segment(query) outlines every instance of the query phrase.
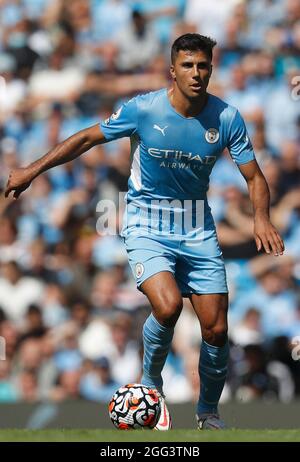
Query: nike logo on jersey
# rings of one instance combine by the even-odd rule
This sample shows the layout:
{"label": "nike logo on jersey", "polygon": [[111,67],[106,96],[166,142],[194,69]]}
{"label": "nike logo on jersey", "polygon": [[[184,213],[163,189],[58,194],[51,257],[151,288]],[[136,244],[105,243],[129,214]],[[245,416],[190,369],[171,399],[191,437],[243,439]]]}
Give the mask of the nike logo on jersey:
{"label": "nike logo on jersey", "polygon": [[155,125],[154,123],[153,128],[159,131],[163,134],[164,137],[165,135],[165,133],[164,132],[168,126],[166,126],[163,128],[159,127],[156,123]]}

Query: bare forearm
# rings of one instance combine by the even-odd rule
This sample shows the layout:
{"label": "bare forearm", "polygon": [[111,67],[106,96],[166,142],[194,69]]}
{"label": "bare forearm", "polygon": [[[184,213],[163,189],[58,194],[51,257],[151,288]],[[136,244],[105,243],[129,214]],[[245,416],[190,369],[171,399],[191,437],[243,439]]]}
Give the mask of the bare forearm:
{"label": "bare forearm", "polygon": [[22,167],[11,170],[8,179],[5,191],[5,197],[8,197],[12,190],[14,199],[18,199],[21,193],[25,191],[30,185],[33,180],[40,174],[51,168],[73,160],[80,155],[88,150],[92,147],[99,144],[105,143],[106,139],[98,124],[78,132],[69,138],[56,146],[41,158],[26,167]]}
{"label": "bare forearm", "polygon": [[62,142],[57,145],[41,158],[31,164],[27,167],[30,171],[33,179],[34,178],[49,169],[73,160],[83,153],[90,149],[94,145],[86,134],[85,130],[79,132]]}
{"label": "bare forearm", "polygon": [[254,218],[261,217],[269,218],[270,196],[269,188],[265,179],[263,175],[255,175],[254,178],[248,181],[248,186],[250,198],[253,206]]}
{"label": "bare forearm", "polygon": [[253,205],[254,213],[254,236],[258,252],[264,247],[265,252],[269,254],[273,252],[274,255],[282,255],[284,248],[284,244],[282,239],[275,228],[270,221],[269,216],[270,194],[267,183],[256,161],[255,160],[239,166],[240,170],[247,182],[250,198]]}

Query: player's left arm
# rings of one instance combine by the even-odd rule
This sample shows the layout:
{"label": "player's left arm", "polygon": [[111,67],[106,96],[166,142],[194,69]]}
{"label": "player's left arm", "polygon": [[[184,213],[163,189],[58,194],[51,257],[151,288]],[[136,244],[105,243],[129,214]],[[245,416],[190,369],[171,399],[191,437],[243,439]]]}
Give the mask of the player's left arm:
{"label": "player's left arm", "polygon": [[284,250],[284,242],[276,229],[270,221],[269,213],[270,201],[270,192],[265,178],[260,168],[255,159],[253,161],[238,165],[239,169],[247,183],[251,202],[252,202],[254,213],[254,236],[258,252],[263,248],[267,254],[272,252],[275,256],[282,255]]}

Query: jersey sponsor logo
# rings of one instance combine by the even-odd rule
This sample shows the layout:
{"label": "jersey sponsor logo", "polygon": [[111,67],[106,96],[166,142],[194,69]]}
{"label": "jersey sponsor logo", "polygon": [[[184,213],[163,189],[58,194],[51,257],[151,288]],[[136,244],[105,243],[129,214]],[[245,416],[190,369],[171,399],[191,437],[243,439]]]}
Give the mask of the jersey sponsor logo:
{"label": "jersey sponsor logo", "polygon": [[166,126],[163,128],[159,127],[156,123],[155,125],[154,123],[153,128],[161,132],[164,137],[165,135],[165,131],[167,127],[168,129],[168,126]]}
{"label": "jersey sponsor logo", "polygon": [[111,120],[117,120],[119,117],[122,110],[122,105],[117,111],[113,113],[110,117],[105,120],[105,124],[108,125]]}
{"label": "jersey sponsor logo", "polygon": [[160,167],[163,168],[179,169],[190,170],[196,170],[200,171],[203,169],[203,165],[201,164],[194,164],[183,162],[178,163],[174,162],[167,162],[163,161],[160,163]]}
{"label": "jersey sponsor logo", "polygon": [[211,128],[207,130],[205,134],[205,138],[208,143],[213,144],[211,143],[216,143],[219,139],[219,132],[218,130],[214,128]]}
{"label": "jersey sponsor logo", "polygon": [[135,267],[135,269],[136,277],[139,278],[143,275],[144,271],[144,265],[141,263],[137,263]]}
{"label": "jersey sponsor logo", "polygon": [[201,157],[200,154],[189,152],[185,152],[178,150],[168,149],[148,148],[148,152],[151,156],[159,159],[163,159],[176,160],[180,162],[187,162],[196,161],[206,165],[214,164],[216,160],[216,156],[205,156]]}

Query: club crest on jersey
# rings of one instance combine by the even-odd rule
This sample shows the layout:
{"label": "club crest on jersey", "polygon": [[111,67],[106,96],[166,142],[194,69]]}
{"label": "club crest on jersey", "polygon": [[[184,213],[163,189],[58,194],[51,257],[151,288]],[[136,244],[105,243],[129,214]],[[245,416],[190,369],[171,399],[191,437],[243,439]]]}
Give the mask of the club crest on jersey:
{"label": "club crest on jersey", "polygon": [[144,265],[141,263],[137,263],[135,267],[136,277],[139,278],[143,275],[144,271]]}
{"label": "club crest on jersey", "polygon": [[118,119],[122,110],[122,106],[108,118],[105,121],[106,126],[111,120],[115,120]]}
{"label": "club crest on jersey", "polygon": [[214,128],[211,128],[207,130],[205,134],[205,138],[207,142],[213,144],[211,143],[216,143],[219,139],[219,132],[218,130]]}

